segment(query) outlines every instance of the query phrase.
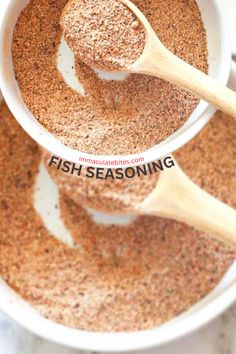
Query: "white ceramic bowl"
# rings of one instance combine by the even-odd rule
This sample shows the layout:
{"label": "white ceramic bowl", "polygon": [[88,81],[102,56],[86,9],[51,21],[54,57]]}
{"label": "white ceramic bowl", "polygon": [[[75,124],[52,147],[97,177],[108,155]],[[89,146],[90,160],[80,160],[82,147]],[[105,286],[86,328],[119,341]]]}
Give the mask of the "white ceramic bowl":
{"label": "white ceramic bowl", "polygon": [[[11,52],[12,32],[20,12],[30,0],[4,0],[8,2],[4,7],[0,20],[0,84],[4,97],[12,112],[18,121],[31,137],[40,144],[43,148],[56,155],[70,161],[77,162],[83,160],[84,165],[107,167],[107,161],[111,162],[113,161],[116,167],[124,167],[124,163],[119,163],[119,160],[125,160],[129,161],[127,165],[132,166],[153,161],[165,156],[181,147],[196,135],[212,117],[215,111],[214,107],[202,101],[184,125],[178,131],[163,142],[152,148],[140,154],[125,156],[99,156],[88,154],[66,147],[55,137],[51,134],[34,118],[25,105],[21,97],[20,92],[14,74]],[[224,7],[220,0],[197,0],[207,32],[209,59],[210,75],[225,85],[228,79],[230,70],[231,52],[229,41],[230,38],[223,13]],[[91,161],[96,160],[96,165]]]}
{"label": "white ceramic bowl", "polygon": [[[86,331],[81,331],[63,326],[47,320],[41,316],[29,305],[18,296],[4,281],[0,279],[0,309],[16,321],[29,330],[40,336],[52,341],[79,349],[95,351],[107,351],[112,352],[119,351],[140,350],[155,346],[159,346],[183,336],[205,324],[226,309],[236,298],[236,262],[229,270],[220,283],[209,295],[195,305],[188,311],[159,327],[149,330],[130,333],[94,333]],[[39,174],[36,180],[34,199],[33,197],[35,208],[50,231],[52,235],[71,245],[71,236],[60,218],[60,210],[53,207],[59,203],[59,197],[58,190],[45,168],[41,165]],[[109,223],[109,216],[99,216],[101,222]],[[118,218],[114,223],[121,223]]]}
{"label": "white ceramic bowl", "polygon": [[[78,330],[59,325],[46,319],[41,316],[30,306],[17,295],[4,281],[0,279],[0,309],[24,327],[37,335],[58,343],[75,348],[100,352],[119,352],[135,350],[140,350],[163,345],[180,337],[186,335],[204,325],[220,314],[236,300],[236,261],[230,268],[227,273],[215,289],[207,296],[196,304],[190,309],[179,316],[159,327],[149,330],[130,333],[96,333]],[[58,193],[56,187],[49,180],[48,173],[41,173],[40,178],[36,189],[38,194],[34,198],[37,204],[36,209],[39,213],[47,226],[52,226],[51,233],[55,235],[61,234],[58,238],[66,240],[69,236],[62,235],[63,226],[60,226],[60,230],[54,225],[58,225],[58,215],[55,215],[55,207],[54,211],[46,209],[57,203]],[[231,79],[231,87],[236,89],[236,65],[232,63],[232,71],[234,74]],[[49,214],[52,219],[47,219]]]}

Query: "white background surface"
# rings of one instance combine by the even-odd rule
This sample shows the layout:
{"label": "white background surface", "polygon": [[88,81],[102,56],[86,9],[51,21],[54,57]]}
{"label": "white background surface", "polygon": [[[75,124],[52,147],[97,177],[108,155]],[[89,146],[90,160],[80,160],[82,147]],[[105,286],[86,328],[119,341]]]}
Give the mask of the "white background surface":
{"label": "white background surface", "polygon": [[[236,305],[225,314],[209,325],[192,335],[159,349],[146,352],[152,354],[201,354],[236,354]],[[34,336],[27,332],[0,312],[0,354],[73,354],[80,353],[76,350],[62,347],[48,342]],[[227,19],[231,28],[232,43],[233,51],[236,56],[236,0],[222,0],[227,14]],[[7,0],[0,0],[0,7],[6,4]]]}

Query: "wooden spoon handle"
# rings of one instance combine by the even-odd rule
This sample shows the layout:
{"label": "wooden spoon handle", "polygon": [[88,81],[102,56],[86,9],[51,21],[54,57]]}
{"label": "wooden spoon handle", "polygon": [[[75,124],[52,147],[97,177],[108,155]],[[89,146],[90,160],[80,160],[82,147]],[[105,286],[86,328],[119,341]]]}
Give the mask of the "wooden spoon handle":
{"label": "wooden spoon handle", "polygon": [[129,7],[131,11],[135,14],[143,26],[146,37],[146,43],[142,55],[134,63],[127,67],[128,70],[132,72],[156,76],[171,82],[200,98],[210,103],[226,113],[236,118],[236,93],[218,82],[199,70],[188,64],[169,51],[161,42],[147,19],[139,9],[129,0],[119,0],[125,5]]}
{"label": "wooden spoon handle", "polygon": [[212,196],[203,190],[191,181],[178,166],[162,172],[158,181],[156,188],[142,204],[139,208],[142,213],[155,215],[169,218],[186,223],[208,234],[222,242],[230,246],[236,247],[236,210],[235,210]]}
{"label": "wooden spoon handle", "polygon": [[185,62],[171,53],[171,52],[162,46],[158,38],[156,36],[156,45],[154,45],[153,34],[151,43],[152,42],[151,50],[149,49],[147,57],[145,53],[141,61],[137,61],[137,65],[133,65],[132,70],[141,73],[149,75],[157,76],[170,82],[173,83],[200,98],[210,103],[224,112],[236,118],[236,93],[222,84],[218,82],[199,70]]}

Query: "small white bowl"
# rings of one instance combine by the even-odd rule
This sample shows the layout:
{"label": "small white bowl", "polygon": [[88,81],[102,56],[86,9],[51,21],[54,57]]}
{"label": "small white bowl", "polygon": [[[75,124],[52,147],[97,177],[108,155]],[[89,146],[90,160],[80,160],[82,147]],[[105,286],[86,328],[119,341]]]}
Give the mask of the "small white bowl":
{"label": "small white bowl", "polygon": [[[51,153],[64,159],[77,163],[81,161],[85,165],[105,167],[113,163],[117,168],[138,165],[142,163],[147,163],[156,160],[173,152],[185,144],[197,134],[206,124],[211,119],[216,109],[202,100],[187,121],[178,131],[161,143],[146,151],[136,155],[120,156],[102,156],[87,154],[65,146],[54,136],[47,131],[34,117],[29,111],[22,99],[18,85],[16,81],[13,68],[11,51],[12,35],[15,24],[20,13],[29,0],[8,0],[8,4],[3,9],[0,20],[0,84],[3,95],[9,107],[16,118],[29,135],[45,149]],[[197,0],[207,32],[209,59],[210,75],[224,84],[227,83],[230,71],[231,51],[227,26],[223,13],[222,4],[220,0]],[[126,164],[121,163],[120,160],[129,162]]]}

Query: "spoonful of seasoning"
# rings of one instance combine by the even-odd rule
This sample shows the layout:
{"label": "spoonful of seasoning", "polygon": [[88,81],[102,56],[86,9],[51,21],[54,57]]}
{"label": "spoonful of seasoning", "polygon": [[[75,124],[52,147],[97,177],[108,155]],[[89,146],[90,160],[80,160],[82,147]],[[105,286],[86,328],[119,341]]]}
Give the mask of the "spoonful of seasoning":
{"label": "spoonful of seasoning", "polygon": [[73,51],[76,56],[79,56],[82,61],[91,67],[107,71],[122,71],[155,76],[168,81],[190,92],[196,96],[210,103],[226,113],[236,118],[236,93],[187,63],[176,56],[165,47],[142,12],[130,0],[109,0],[91,1],[85,0],[81,1],[75,0],[70,0],[67,4],[61,16],[61,26],[65,40]]}
{"label": "spoonful of seasoning", "polygon": [[133,63],[139,58],[143,51],[145,43],[145,35],[144,30],[140,22],[137,18],[125,5],[118,1],[110,0],[101,0],[97,1],[85,0],[69,0],[62,13],[60,23],[65,40],[76,56],[86,64],[91,67],[107,71],[126,71],[127,66]]}

